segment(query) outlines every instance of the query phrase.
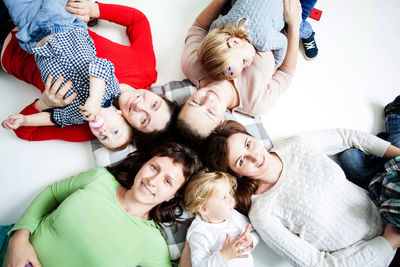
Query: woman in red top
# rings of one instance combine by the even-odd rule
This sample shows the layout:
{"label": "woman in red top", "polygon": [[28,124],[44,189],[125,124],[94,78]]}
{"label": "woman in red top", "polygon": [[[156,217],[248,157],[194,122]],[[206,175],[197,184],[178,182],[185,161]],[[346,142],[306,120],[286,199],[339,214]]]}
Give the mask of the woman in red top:
{"label": "woman in red top", "polygon": [[[88,21],[89,17],[107,20],[126,27],[126,33],[130,41],[129,47],[111,41],[88,29],[89,34],[94,41],[97,52],[97,57],[107,59],[114,63],[116,76],[120,84],[121,94],[119,105],[128,122],[139,131],[147,133],[156,131],[164,128],[169,124],[170,116],[165,110],[171,110],[169,104],[163,99],[147,90],[135,90],[139,88],[149,89],[158,77],[155,68],[156,61],[153,49],[151,32],[149,22],[142,12],[134,8],[118,5],[88,2],[84,0],[67,3],[67,10],[74,14],[80,19]],[[33,56],[21,49],[15,36],[16,32],[11,32],[5,41],[1,56],[1,63],[5,71],[19,79],[35,86],[43,93],[45,88]],[[55,126],[43,126],[39,127],[25,126],[14,130],[19,138],[31,141],[39,141],[56,139],[73,142],[84,142],[92,139],[93,135],[87,125],[75,125],[62,128]],[[36,113],[49,107],[40,100],[36,100],[19,113],[26,115]],[[134,99],[141,99],[141,105],[133,105]],[[163,108],[155,107],[156,102]],[[133,108],[137,112],[132,112]]]}

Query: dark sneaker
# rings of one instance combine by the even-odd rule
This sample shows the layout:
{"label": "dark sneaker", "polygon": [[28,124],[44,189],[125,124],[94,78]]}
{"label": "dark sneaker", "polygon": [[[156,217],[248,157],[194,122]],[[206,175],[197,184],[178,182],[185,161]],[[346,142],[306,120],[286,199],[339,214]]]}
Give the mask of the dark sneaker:
{"label": "dark sneaker", "polygon": [[399,94],[393,101],[386,105],[384,109],[385,115],[385,116],[389,114],[396,113],[396,114],[400,114],[400,96]]}
{"label": "dark sneaker", "polygon": [[302,38],[303,48],[304,46],[304,52],[306,59],[314,59],[318,54],[318,49],[314,38],[315,32],[311,32],[313,33],[309,37],[305,38]]}

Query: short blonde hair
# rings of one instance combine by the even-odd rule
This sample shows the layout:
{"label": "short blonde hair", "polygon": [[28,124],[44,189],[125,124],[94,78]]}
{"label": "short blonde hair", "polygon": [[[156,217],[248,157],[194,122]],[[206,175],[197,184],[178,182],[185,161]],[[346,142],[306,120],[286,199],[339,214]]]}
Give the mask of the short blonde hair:
{"label": "short blonde hair", "polygon": [[209,32],[202,41],[197,49],[198,57],[205,73],[210,79],[215,80],[230,80],[231,75],[227,75],[226,69],[232,56],[229,51],[228,40],[235,37],[245,39],[249,42],[247,33],[248,29],[244,24],[239,26],[232,23],[228,23],[223,27],[216,28],[210,31]]}
{"label": "short blonde hair", "polygon": [[231,194],[233,195],[237,185],[235,177],[227,173],[218,171],[205,172],[196,174],[190,179],[185,189],[184,196],[184,202],[187,210],[190,214],[194,215],[198,214],[198,207],[205,204],[215,193],[215,187],[217,184],[227,180],[230,184],[231,188]]}

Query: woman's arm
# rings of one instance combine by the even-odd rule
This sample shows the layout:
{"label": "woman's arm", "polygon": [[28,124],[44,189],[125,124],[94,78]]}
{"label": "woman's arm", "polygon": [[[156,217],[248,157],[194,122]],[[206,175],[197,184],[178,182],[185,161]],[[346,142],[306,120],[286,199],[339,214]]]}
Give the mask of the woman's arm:
{"label": "woman's arm", "polygon": [[213,0],[199,15],[196,19],[196,22],[205,28],[209,28],[212,23],[219,15],[221,11],[225,4],[226,4],[227,0]]}
{"label": "woman's arm", "polygon": [[393,247],[381,236],[376,237],[368,241],[362,240],[346,248],[336,251],[328,252],[319,250],[312,244],[302,239],[296,234],[290,231],[276,218],[265,217],[261,220],[252,220],[253,225],[267,245],[280,255],[286,258],[292,264],[296,266],[383,266],[387,266],[390,262],[393,256]]}
{"label": "woman's arm", "polygon": [[285,20],[288,25],[288,30],[287,34],[288,44],[286,55],[283,62],[281,66],[292,70],[296,69],[299,47],[299,29],[301,20],[300,13],[300,4],[299,0],[284,0],[284,14]]}
{"label": "woman's arm", "polygon": [[33,233],[43,218],[57,208],[59,204],[75,191],[84,187],[96,179],[98,176],[97,172],[103,169],[93,169],[57,182],[45,188],[32,202],[18,221],[10,231],[8,235],[11,235],[7,259],[9,266],[13,266],[11,263],[24,261],[26,265],[30,261],[33,265],[37,260],[33,248],[29,242],[29,237],[31,233]]}
{"label": "woman's arm", "polygon": [[[390,148],[390,143],[371,134],[351,129],[328,129],[302,134],[300,137],[304,140],[328,155],[334,155],[352,147],[356,148],[367,154],[372,154],[381,157],[394,155],[398,155],[399,150],[394,148]],[[385,152],[389,149],[389,152]]]}

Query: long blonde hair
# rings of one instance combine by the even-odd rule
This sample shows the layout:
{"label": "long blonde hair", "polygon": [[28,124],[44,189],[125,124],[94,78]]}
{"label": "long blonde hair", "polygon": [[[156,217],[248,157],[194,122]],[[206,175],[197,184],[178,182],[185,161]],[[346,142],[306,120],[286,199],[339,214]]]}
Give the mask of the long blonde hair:
{"label": "long blonde hair", "polygon": [[184,196],[184,201],[186,208],[189,213],[193,215],[198,214],[197,210],[199,206],[203,205],[214,195],[216,190],[215,188],[216,184],[220,183],[227,180],[230,184],[231,190],[231,194],[233,195],[236,188],[236,178],[228,173],[217,171],[213,171],[209,172],[206,172],[195,174],[189,181],[185,189]]}
{"label": "long blonde hair", "polygon": [[228,23],[223,27],[216,28],[210,31],[209,32],[202,41],[197,49],[198,57],[205,73],[210,79],[215,80],[230,80],[232,75],[228,75],[226,69],[228,65],[228,61],[233,57],[229,51],[228,40],[235,37],[244,39],[248,41],[248,27],[244,25],[244,23],[238,26],[232,23]]}

